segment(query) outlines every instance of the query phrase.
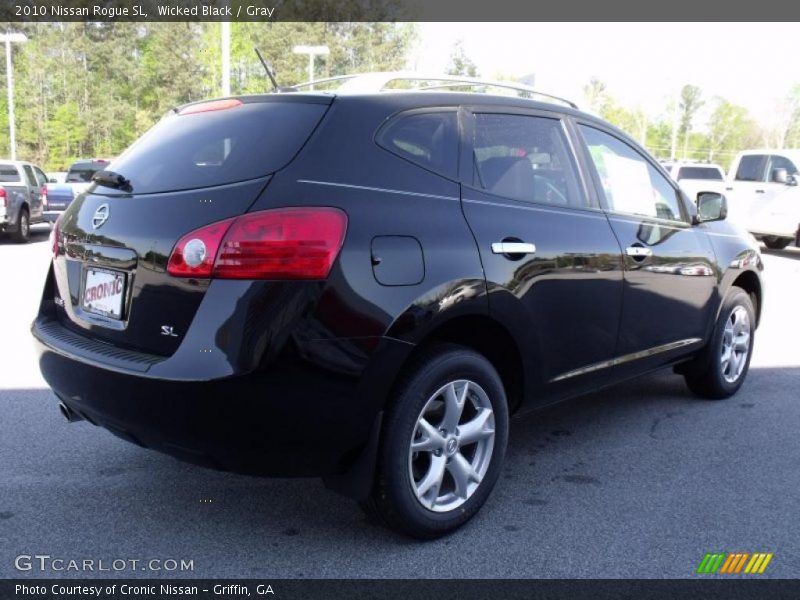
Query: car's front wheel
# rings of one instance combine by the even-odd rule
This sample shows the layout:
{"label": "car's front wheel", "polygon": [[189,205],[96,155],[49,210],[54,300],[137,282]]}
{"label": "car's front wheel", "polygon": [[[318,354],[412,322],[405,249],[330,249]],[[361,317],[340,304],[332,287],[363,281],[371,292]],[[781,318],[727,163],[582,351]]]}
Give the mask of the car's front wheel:
{"label": "car's front wheel", "polygon": [[699,396],[712,399],[722,399],[731,396],[741,387],[748,371],[752,353],[756,321],[753,303],[748,293],[738,287],[733,287],[729,291],[724,300],[711,340],[705,350],[684,369],[684,374],[688,387]]}
{"label": "car's front wheel", "polygon": [[375,484],[370,498],[362,505],[366,512],[393,529],[417,538],[430,539],[446,534],[467,522],[482,506],[496,482],[502,466],[508,435],[508,408],[502,381],[491,363],[481,355],[467,348],[448,344],[436,346],[422,353],[398,385],[391,404],[385,416]]}

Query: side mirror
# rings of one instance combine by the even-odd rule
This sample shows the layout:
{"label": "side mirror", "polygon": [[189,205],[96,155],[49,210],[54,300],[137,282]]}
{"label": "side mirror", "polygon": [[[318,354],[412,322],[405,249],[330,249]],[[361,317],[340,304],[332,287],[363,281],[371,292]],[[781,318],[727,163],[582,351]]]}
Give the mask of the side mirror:
{"label": "side mirror", "polygon": [[772,181],[776,183],[785,184],[789,184],[789,178],[788,171],[784,168],[777,168],[772,170],[771,177]]}
{"label": "side mirror", "polygon": [[797,186],[798,184],[798,178],[797,174],[792,174],[794,175],[789,175],[788,178],[787,185],[792,186]]}
{"label": "side mirror", "polygon": [[697,222],[707,222],[724,220],[727,216],[727,200],[724,195],[716,192],[698,192],[697,199],[698,214],[696,218]]}

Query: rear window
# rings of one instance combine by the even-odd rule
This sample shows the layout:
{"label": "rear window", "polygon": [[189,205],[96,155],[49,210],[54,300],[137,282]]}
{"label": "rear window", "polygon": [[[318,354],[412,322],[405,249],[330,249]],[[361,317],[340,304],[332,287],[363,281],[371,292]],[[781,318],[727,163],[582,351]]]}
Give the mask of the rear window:
{"label": "rear window", "polygon": [[86,183],[90,182],[92,177],[97,171],[102,169],[106,165],[98,165],[94,167],[92,166],[84,165],[82,166],[70,168],[64,181],[74,183]]}
{"label": "rear window", "polygon": [[457,174],[458,154],[457,115],[455,111],[437,111],[406,114],[395,118],[379,132],[376,140],[379,145],[397,155],[430,170],[454,179]]}
{"label": "rear window", "polygon": [[0,182],[12,183],[16,183],[21,181],[19,173],[15,167],[11,166],[0,166]]}
{"label": "rear window", "polygon": [[272,173],[286,165],[301,148],[327,109],[327,104],[291,101],[267,101],[245,103],[235,107],[188,114],[171,114],[160,121],[107,168],[129,179],[133,193],[154,193],[217,186],[253,179]]}
{"label": "rear window", "polygon": [[710,167],[681,167],[676,178],[679,180],[684,179],[713,180],[722,180],[723,178],[721,172],[717,169]]}

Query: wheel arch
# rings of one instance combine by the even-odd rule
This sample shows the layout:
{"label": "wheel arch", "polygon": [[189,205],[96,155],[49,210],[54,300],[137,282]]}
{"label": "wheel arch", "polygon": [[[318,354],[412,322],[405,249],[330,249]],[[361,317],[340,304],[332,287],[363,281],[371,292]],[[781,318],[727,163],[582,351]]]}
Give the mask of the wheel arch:
{"label": "wheel arch", "polygon": [[756,315],[756,327],[760,323],[762,304],[762,298],[763,290],[760,277],[753,270],[746,270],[739,274],[732,282],[730,287],[738,287],[744,290],[750,297],[753,303]]}
{"label": "wheel arch", "polygon": [[439,323],[424,335],[404,362],[400,372],[412,364],[416,356],[435,344],[450,343],[459,345],[472,349],[486,358],[497,371],[504,385],[509,406],[509,412],[513,413],[521,405],[524,394],[525,377],[523,367],[522,354],[515,338],[507,328],[488,314],[461,314]]}

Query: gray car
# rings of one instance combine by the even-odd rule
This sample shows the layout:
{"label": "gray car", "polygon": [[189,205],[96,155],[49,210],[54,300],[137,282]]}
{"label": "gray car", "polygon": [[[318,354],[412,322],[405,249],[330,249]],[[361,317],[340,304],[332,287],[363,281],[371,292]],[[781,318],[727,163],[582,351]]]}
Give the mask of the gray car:
{"label": "gray car", "polygon": [[46,198],[46,190],[47,178],[42,169],[31,163],[23,161],[0,160],[0,233],[12,233],[17,242],[26,242],[30,237],[30,225],[45,222],[43,211]]}

